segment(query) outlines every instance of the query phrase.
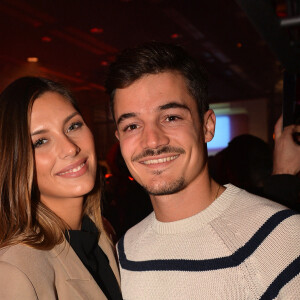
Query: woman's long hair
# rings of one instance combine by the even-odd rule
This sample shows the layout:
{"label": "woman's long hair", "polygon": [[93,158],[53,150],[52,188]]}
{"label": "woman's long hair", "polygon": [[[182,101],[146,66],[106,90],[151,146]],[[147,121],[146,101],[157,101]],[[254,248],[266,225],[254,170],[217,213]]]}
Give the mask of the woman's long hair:
{"label": "woman's long hair", "polygon": [[[35,100],[46,92],[55,92],[60,94],[66,98],[73,106],[78,111],[79,111],[76,101],[68,90],[63,86],[53,81],[44,78],[32,77],[23,77],[10,84],[3,92],[0,96],[0,248],[11,245],[22,243],[35,248],[44,250],[52,248],[64,240],[64,231],[69,228],[66,223],[52,211],[40,201],[39,193],[36,180],[34,156],[34,150],[32,144],[30,132],[30,126],[32,106]],[[100,177],[98,176],[93,190],[85,197],[83,209],[83,214],[87,215],[93,219],[100,232],[104,231],[102,222],[101,213],[100,197],[101,189]]]}

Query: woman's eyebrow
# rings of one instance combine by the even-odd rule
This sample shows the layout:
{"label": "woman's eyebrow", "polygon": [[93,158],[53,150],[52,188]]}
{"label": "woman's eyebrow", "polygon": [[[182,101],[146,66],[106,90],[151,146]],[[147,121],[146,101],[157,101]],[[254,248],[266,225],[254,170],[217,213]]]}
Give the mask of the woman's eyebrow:
{"label": "woman's eyebrow", "polygon": [[[76,111],[74,112],[65,118],[63,124],[65,124],[75,116],[80,114],[79,113],[79,112]],[[43,134],[47,132],[49,130],[43,129],[39,130],[37,130],[31,133],[31,136],[37,135],[39,134]]]}
{"label": "woman's eyebrow", "polygon": [[65,118],[64,123],[65,124],[71,119],[75,116],[80,114],[78,113],[80,112],[76,111],[74,112]]}
{"label": "woman's eyebrow", "polygon": [[33,131],[35,132],[31,133],[31,137],[32,136],[40,134],[43,134],[47,132],[49,130],[42,129],[41,130]]}

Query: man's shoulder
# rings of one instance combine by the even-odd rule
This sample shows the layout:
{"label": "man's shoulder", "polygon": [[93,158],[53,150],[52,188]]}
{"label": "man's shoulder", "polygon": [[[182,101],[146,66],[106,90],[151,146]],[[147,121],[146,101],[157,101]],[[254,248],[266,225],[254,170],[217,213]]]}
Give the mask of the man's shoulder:
{"label": "man's shoulder", "polygon": [[[275,234],[284,230],[286,238],[287,236],[294,235],[296,230],[300,234],[300,214],[280,204],[259,196],[250,193],[246,191],[232,186],[228,189],[233,189],[235,192],[233,196],[235,198],[231,205],[227,209],[222,216],[220,220],[221,223],[228,221],[232,227],[236,227],[236,230],[243,233],[243,235],[247,236],[247,234],[251,235],[258,230],[260,232],[264,230],[268,232],[267,228]],[[283,241],[284,237],[282,237]]]}
{"label": "man's shoulder", "polygon": [[143,238],[143,237],[151,227],[152,222],[155,217],[153,212],[150,213],[150,214],[141,221],[129,229],[127,231],[117,244],[120,245],[120,243],[124,243],[124,239],[126,239],[126,244],[128,248],[132,245],[136,244],[139,240]]}
{"label": "man's shoulder", "polygon": [[[267,218],[276,213],[283,210],[288,210],[288,208],[281,204],[275,202],[266,198],[250,193],[245,190],[241,189],[230,184],[226,186],[228,187],[230,193],[230,197],[234,197],[234,201],[232,201],[232,205],[228,208],[226,213],[230,215],[234,215],[238,216],[240,213],[242,216],[246,215],[251,218],[252,217],[256,217],[264,219]],[[300,218],[300,214],[298,217]]]}
{"label": "man's shoulder", "polygon": [[150,214],[141,221],[129,229],[125,234],[127,239],[131,238],[129,237],[136,238],[140,236],[151,226],[154,217],[154,212],[151,212]]}

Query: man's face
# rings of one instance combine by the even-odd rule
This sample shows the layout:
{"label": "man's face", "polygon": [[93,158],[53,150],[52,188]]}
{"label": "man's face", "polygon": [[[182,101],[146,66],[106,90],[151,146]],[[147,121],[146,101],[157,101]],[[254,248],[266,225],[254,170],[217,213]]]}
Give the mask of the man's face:
{"label": "man's face", "polygon": [[[200,121],[196,102],[189,93],[183,76],[176,72],[164,72],[153,75],[147,75],[125,88],[116,90],[114,102],[114,111],[117,124],[116,135],[120,142],[122,154],[129,170],[134,178],[147,190],[150,195],[163,195],[176,193],[183,189],[200,177],[206,162],[206,150],[205,143],[211,139],[211,132],[207,131],[206,125],[202,125]],[[206,124],[208,115],[214,114],[210,111],[204,116],[204,124]]]}

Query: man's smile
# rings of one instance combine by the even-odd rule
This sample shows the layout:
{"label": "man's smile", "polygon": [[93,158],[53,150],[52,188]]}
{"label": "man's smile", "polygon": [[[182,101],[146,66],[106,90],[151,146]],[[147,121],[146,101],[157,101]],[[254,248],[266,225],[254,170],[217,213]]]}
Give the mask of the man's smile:
{"label": "man's smile", "polygon": [[174,160],[179,157],[179,153],[178,155],[169,156],[167,157],[154,159],[154,158],[147,160],[141,161],[140,163],[147,165],[159,164],[167,162]]}

